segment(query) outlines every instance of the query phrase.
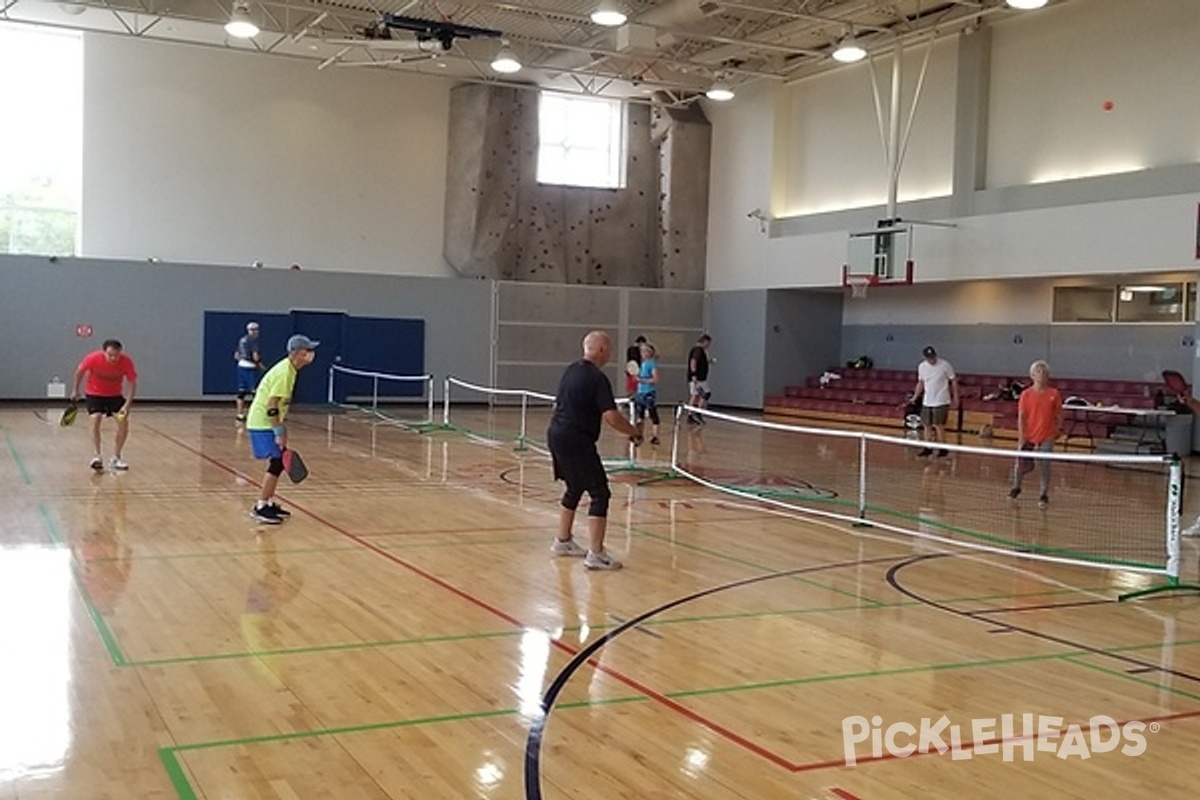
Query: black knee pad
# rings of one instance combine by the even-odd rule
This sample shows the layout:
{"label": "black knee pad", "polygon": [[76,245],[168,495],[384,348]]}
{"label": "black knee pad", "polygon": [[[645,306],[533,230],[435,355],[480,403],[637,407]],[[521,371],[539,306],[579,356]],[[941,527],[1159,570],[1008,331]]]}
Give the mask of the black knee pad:
{"label": "black knee pad", "polygon": [[573,512],[577,509],[582,497],[582,492],[574,490],[568,487],[562,496],[561,503],[562,507]]}
{"label": "black knee pad", "polygon": [[702,395],[703,399],[707,402],[711,397],[711,393],[710,391],[706,391],[702,393]]}
{"label": "black knee pad", "polygon": [[247,392],[243,390],[238,391],[236,396],[239,401],[245,401],[247,397]]}
{"label": "black knee pad", "polygon": [[275,457],[270,459],[267,472],[275,477],[279,477],[284,471],[284,465],[281,457]]}
{"label": "black knee pad", "polygon": [[593,517],[606,517],[608,511],[611,493],[606,487],[603,491],[599,491],[595,494],[592,494],[589,507],[588,516]]}

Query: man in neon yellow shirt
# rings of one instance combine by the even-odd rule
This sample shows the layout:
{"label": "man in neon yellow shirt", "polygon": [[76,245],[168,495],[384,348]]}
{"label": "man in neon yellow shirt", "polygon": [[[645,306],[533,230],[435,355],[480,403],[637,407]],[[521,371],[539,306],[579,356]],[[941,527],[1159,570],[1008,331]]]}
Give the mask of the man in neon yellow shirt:
{"label": "man in neon yellow shirt", "polygon": [[277,363],[262,377],[249,410],[247,425],[247,431],[254,455],[257,459],[268,459],[268,467],[262,483],[260,498],[250,513],[253,518],[262,523],[274,525],[280,524],[290,513],[279,506],[274,498],[279,476],[284,471],[283,452],[287,446],[285,423],[298,371],[313,361],[315,348],[320,344],[299,333],[288,340],[288,356]]}

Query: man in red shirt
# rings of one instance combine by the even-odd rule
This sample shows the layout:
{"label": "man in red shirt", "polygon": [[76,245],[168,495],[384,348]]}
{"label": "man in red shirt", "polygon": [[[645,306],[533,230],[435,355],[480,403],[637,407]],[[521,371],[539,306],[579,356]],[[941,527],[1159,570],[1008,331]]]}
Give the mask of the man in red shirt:
{"label": "man in red shirt", "polygon": [[[101,349],[84,356],[75,373],[71,402],[78,402],[81,382],[87,376],[85,401],[89,418],[95,454],[89,465],[93,470],[102,471],[104,466],[101,450],[101,420],[107,416],[117,418],[117,430],[114,455],[110,460],[111,469],[122,471],[129,467],[121,456],[128,434],[128,413],[136,393],[138,376],[133,360],[123,353],[122,345],[118,340],[110,339],[104,342]],[[123,381],[129,382],[128,398],[123,396]]]}
{"label": "man in red shirt", "polygon": [[[1034,384],[1023,390],[1018,399],[1018,449],[1048,452],[1052,450],[1061,430],[1063,401],[1059,390],[1049,385],[1050,372],[1048,363],[1039,359],[1030,366],[1030,376]],[[1048,503],[1048,494],[1050,483],[1050,459],[1038,459],[1036,465],[1038,469],[1040,489],[1039,506],[1044,509]],[[1023,474],[1033,469],[1032,459],[1019,459],[1014,469],[1010,497],[1015,499],[1020,495]]]}

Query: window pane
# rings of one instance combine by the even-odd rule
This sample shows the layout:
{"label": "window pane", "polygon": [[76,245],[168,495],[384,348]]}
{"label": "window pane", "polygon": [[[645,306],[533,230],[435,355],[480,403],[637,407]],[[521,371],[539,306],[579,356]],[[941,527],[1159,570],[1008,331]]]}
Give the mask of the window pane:
{"label": "window pane", "polygon": [[75,255],[82,169],[82,49],[80,33],[25,25],[0,25],[0,74],[3,78],[4,123],[0,125],[0,252]]}
{"label": "window pane", "polygon": [[543,93],[539,105],[539,137],[538,181],[545,183],[606,188],[618,188],[624,185],[625,135],[623,106],[620,101],[591,98],[579,98]]}
{"label": "window pane", "polygon": [[1114,291],[1112,287],[1054,287],[1053,322],[1113,322],[1112,310]]}
{"label": "window pane", "polygon": [[1183,285],[1178,283],[1148,285],[1125,285],[1118,288],[1117,322],[1179,322],[1183,320],[1184,305]]}

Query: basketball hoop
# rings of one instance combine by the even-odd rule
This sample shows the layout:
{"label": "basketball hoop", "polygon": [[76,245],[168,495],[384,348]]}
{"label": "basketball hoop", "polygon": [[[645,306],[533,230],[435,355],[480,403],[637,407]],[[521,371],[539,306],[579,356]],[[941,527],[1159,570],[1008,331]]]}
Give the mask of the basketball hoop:
{"label": "basketball hoop", "polygon": [[871,284],[871,277],[868,275],[847,275],[845,278],[845,283],[851,290],[851,299],[862,299],[866,297],[868,288]]}

